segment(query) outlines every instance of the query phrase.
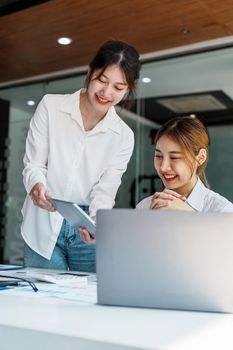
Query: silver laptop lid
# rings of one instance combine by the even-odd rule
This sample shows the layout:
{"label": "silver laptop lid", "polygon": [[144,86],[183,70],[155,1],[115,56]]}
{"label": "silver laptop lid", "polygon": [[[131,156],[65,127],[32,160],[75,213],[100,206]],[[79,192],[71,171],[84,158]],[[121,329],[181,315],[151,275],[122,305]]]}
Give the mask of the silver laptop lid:
{"label": "silver laptop lid", "polygon": [[111,210],[100,210],[97,214],[97,264],[98,300],[99,304],[145,307],[192,310],[226,312],[233,312],[233,214],[225,213],[208,213],[125,209],[115,209]]}

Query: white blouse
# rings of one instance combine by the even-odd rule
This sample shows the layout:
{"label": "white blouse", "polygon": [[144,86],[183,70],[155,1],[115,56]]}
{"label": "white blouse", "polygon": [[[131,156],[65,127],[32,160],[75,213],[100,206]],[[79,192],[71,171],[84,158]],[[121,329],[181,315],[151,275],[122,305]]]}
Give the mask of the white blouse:
{"label": "white blouse", "polygon": [[79,105],[81,89],[75,93],[70,95],[46,95],[39,104],[31,121],[26,143],[26,149],[24,160],[23,181],[28,194],[25,200],[22,211],[23,219],[21,230],[22,235],[27,244],[38,253],[46,258],[50,258],[57,240],[63,219],[57,212],[52,213],[34,206],[29,194],[33,186],[38,182],[42,182],[55,198],[71,201],[80,205],[90,205],[90,216],[94,216],[99,208],[112,208],[115,203],[114,199],[121,182],[122,174],[126,171],[127,165],[133,152],[134,140],[133,132],[117,114],[114,107],[111,107],[105,117],[91,130],[87,133],[84,128]]}
{"label": "white blouse", "polygon": [[[205,187],[201,180],[198,178],[197,182],[189,196],[186,201],[194,210],[201,212],[233,212],[233,204],[228,200],[224,197],[217,193]],[[137,204],[137,209],[150,209],[151,201],[153,196],[151,196],[144,199]]]}

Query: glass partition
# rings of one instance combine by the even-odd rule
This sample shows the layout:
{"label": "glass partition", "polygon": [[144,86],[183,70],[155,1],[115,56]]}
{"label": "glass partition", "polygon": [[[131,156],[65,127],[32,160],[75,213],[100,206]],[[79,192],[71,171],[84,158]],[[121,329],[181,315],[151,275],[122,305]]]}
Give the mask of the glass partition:
{"label": "glass partition", "polygon": [[[127,170],[123,177],[121,186],[118,192],[116,200],[116,207],[133,208],[143,198],[152,194],[156,191],[162,189],[162,185],[154,169],[154,152],[153,141],[154,135],[159,126],[171,117],[193,113],[201,117],[208,128],[211,140],[210,149],[210,158],[207,170],[207,175],[211,188],[233,201],[233,189],[231,185],[231,177],[233,165],[233,105],[232,101],[233,93],[232,67],[233,57],[233,48],[226,48],[220,50],[158,60],[153,62],[143,64],[138,89],[138,98],[132,111],[128,111],[118,106],[117,111],[134,132],[135,136],[135,149]],[[84,85],[85,74],[71,77],[4,89],[0,89],[0,98],[10,102],[10,112],[9,135],[10,142],[7,174],[7,198],[6,202],[7,218],[5,226],[5,261],[12,263],[21,263],[23,255],[23,242],[20,235],[21,209],[25,195],[25,191],[22,182],[23,156],[26,136],[30,120],[38,103],[44,94],[56,93],[61,94],[74,92]],[[212,107],[212,111],[207,108],[208,102]],[[29,101],[35,101],[35,105],[30,105]],[[182,100],[173,100],[178,96]]]}

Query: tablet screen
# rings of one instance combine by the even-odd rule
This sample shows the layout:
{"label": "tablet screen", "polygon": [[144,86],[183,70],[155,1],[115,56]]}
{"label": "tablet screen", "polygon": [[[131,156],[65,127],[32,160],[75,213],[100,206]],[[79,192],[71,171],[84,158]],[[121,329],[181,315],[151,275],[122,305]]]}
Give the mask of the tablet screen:
{"label": "tablet screen", "polygon": [[70,202],[57,199],[51,198],[51,201],[56,210],[73,226],[78,230],[81,227],[85,227],[90,232],[92,236],[94,236],[96,231],[96,227],[95,223],[90,217],[80,206],[75,203]]}

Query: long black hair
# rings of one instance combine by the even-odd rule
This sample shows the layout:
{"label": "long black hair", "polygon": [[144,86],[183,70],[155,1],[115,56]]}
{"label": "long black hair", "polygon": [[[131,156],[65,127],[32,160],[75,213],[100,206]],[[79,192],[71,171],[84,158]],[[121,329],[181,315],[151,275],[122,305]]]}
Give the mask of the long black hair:
{"label": "long black hair", "polygon": [[98,77],[100,77],[103,73],[106,68],[111,65],[117,65],[121,68],[125,75],[128,86],[128,93],[126,107],[128,107],[131,105],[130,101],[135,98],[135,93],[141,65],[139,58],[139,54],[136,49],[132,46],[122,41],[111,40],[106,42],[100,47],[95,56],[92,60],[89,65],[89,70],[86,79],[86,86],[87,88],[91,80],[93,74],[96,69],[101,69],[100,73]]}

